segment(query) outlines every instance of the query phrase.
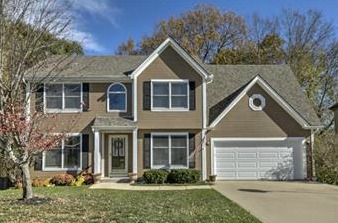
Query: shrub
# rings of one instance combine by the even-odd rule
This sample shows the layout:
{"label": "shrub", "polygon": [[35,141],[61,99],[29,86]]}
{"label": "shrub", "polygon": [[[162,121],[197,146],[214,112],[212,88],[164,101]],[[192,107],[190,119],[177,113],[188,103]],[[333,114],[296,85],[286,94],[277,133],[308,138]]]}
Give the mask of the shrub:
{"label": "shrub", "polygon": [[59,175],[55,175],[50,181],[50,183],[55,184],[57,186],[70,186],[72,182],[74,179],[74,177],[72,175],[68,174],[57,174]]}
{"label": "shrub", "polygon": [[145,182],[145,183],[150,184],[162,184],[166,182],[168,176],[168,172],[164,170],[149,170],[145,172],[144,171],[143,178]]}
{"label": "shrub", "polygon": [[76,178],[78,179],[73,179],[71,183],[71,186],[82,186],[84,184],[85,180],[85,176],[81,175],[78,177]]}
{"label": "shrub", "polygon": [[317,137],[315,141],[314,157],[315,161],[315,165],[316,177],[319,182],[331,184],[338,185],[338,149],[337,151],[338,145],[338,140],[334,134],[335,133],[327,133]]}
{"label": "shrub", "polygon": [[172,169],[168,176],[168,182],[171,183],[176,183],[180,184],[189,183],[196,183],[200,181],[200,175],[201,177],[200,171],[193,169]]}
{"label": "shrub", "polygon": [[32,186],[35,187],[50,187],[51,185],[50,180],[52,179],[48,178],[46,179],[33,179],[32,182]]}

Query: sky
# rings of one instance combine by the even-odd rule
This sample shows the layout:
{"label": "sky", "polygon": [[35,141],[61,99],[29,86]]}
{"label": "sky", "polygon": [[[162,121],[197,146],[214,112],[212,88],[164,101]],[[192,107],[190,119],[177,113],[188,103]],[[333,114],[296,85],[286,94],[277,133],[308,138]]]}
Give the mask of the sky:
{"label": "sky", "polygon": [[333,22],[338,37],[338,0],[69,0],[72,4],[71,10],[73,17],[73,22],[71,26],[71,33],[70,38],[79,42],[83,45],[86,55],[113,55],[120,43],[126,41],[131,37],[137,42],[145,35],[151,35],[155,24],[172,16],[176,17],[191,9],[198,4],[203,3],[211,4],[217,7],[221,10],[232,11],[248,19],[253,13],[257,13],[262,16],[275,16],[279,14],[282,9],[295,9],[304,12],[310,9],[318,10],[322,12],[327,20]]}

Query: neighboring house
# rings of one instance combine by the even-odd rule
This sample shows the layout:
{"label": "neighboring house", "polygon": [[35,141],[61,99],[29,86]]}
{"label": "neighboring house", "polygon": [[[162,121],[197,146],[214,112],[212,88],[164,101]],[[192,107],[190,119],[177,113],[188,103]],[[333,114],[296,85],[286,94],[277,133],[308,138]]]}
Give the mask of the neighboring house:
{"label": "neighboring house", "polygon": [[[105,178],[114,177],[126,177],[130,173],[137,173],[140,177],[145,170],[163,168],[194,168],[201,170],[203,181],[210,175],[217,175],[217,179],[303,179],[307,177],[307,154],[311,154],[314,132],[321,124],[290,68],[283,65],[212,65],[204,64],[192,57],[174,41],[168,38],[149,56],[80,56],[51,83],[44,84],[31,98],[31,110],[43,108],[44,112],[60,113],[58,120],[60,129],[70,123],[71,118],[76,120],[69,139],[62,143],[61,147],[43,153],[41,159],[36,162],[32,177],[47,176],[62,172],[79,171],[88,167],[90,171]],[[37,77],[42,78],[47,75],[47,71],[39,73]],[[32,81],[32,77],[27,76],[28,80]]]}

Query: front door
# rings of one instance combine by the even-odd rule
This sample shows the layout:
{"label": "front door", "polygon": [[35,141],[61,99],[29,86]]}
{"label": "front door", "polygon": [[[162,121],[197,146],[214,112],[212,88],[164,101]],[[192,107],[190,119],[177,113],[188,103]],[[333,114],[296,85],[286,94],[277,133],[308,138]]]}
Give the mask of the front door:
{"label": "front door", "polygon": [[128,171],[128,141],[128,136],[126,135],[111,135],[109,138],[109,155],[110,153],[109,162],[109,167],[110,175],[119,175],[123,174],[127,175]]}

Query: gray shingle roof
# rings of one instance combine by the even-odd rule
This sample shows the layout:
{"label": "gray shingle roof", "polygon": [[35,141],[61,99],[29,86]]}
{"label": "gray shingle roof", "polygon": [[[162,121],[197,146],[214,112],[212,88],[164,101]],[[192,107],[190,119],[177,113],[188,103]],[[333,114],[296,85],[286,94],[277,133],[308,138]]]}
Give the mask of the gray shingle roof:
{"label": "gray shingle roof", "polygon": [[121,117],[117,115],[111,115],[109,116],[97,116],[95,119],[93,126],[94,128],[97,127],[119,127],[136,127],[136,123],[132,120],[127,118]]}
{"label": "gray shingle roof", "polygon": [[[194,57],[195,61],[204,67],[209,73],[214,75],[214,81],[207,85],[207,97],[209,122],[213,121],[231,102],[241,91],[255,76],[260,75],[285,101],[291,105],[296,112],[300,115],[311,125],[316,126],[320,126],[321,124],[315,112],[310,103],[302,91],[295,76],[289,66],[283,65],[209,65],[203,64],[198,58]],[[146,56],[79,56],[75,58],[69,58],[63,63],[67,65],[58,76],[57,80],[64,81],[84,81],[89,82],[112,81],[116,80],[123,81],[127,81],[131,79],[127,76],[135,69],[148,57]],[[43,77],[55,66],[53,60],[56,58],[51,58],[44,68],[36,75],[37,79]],[[32,76],[28,75],[25,77],[32,81]]]}
{"label": "gray shingle roof", "polygon": [[286,65],[205,65],[207,70],[214,75],[213,82],[207,85],[207,101],[209,113],[209,122],[213,121],[230,103],[252,79],[258,75],[263,79],[301,116],[312,126],[320,126],[322,125],[309,101],[303,92],[297,80],[290,67]]}
{"label": "gray shingle roof", "polygon": [[[60,57],[54,57],[50,58],[48,62],[44,63],[44,66],[41,68],[34,75],[34,80],[38,80],[46,76],[46,73],[49,73],[53,68],[54,70],[57,63],[60,69],[52,72],[50,76],[57,80],[67,79],[67,81],[96,81],[119,80],[129,80],[128,75],[144,61],[148,56],[78,56],[73,58],[66,58],[60,64]],[[33,76],[31,73],[25,76],[28,80],[32,80]]]}

